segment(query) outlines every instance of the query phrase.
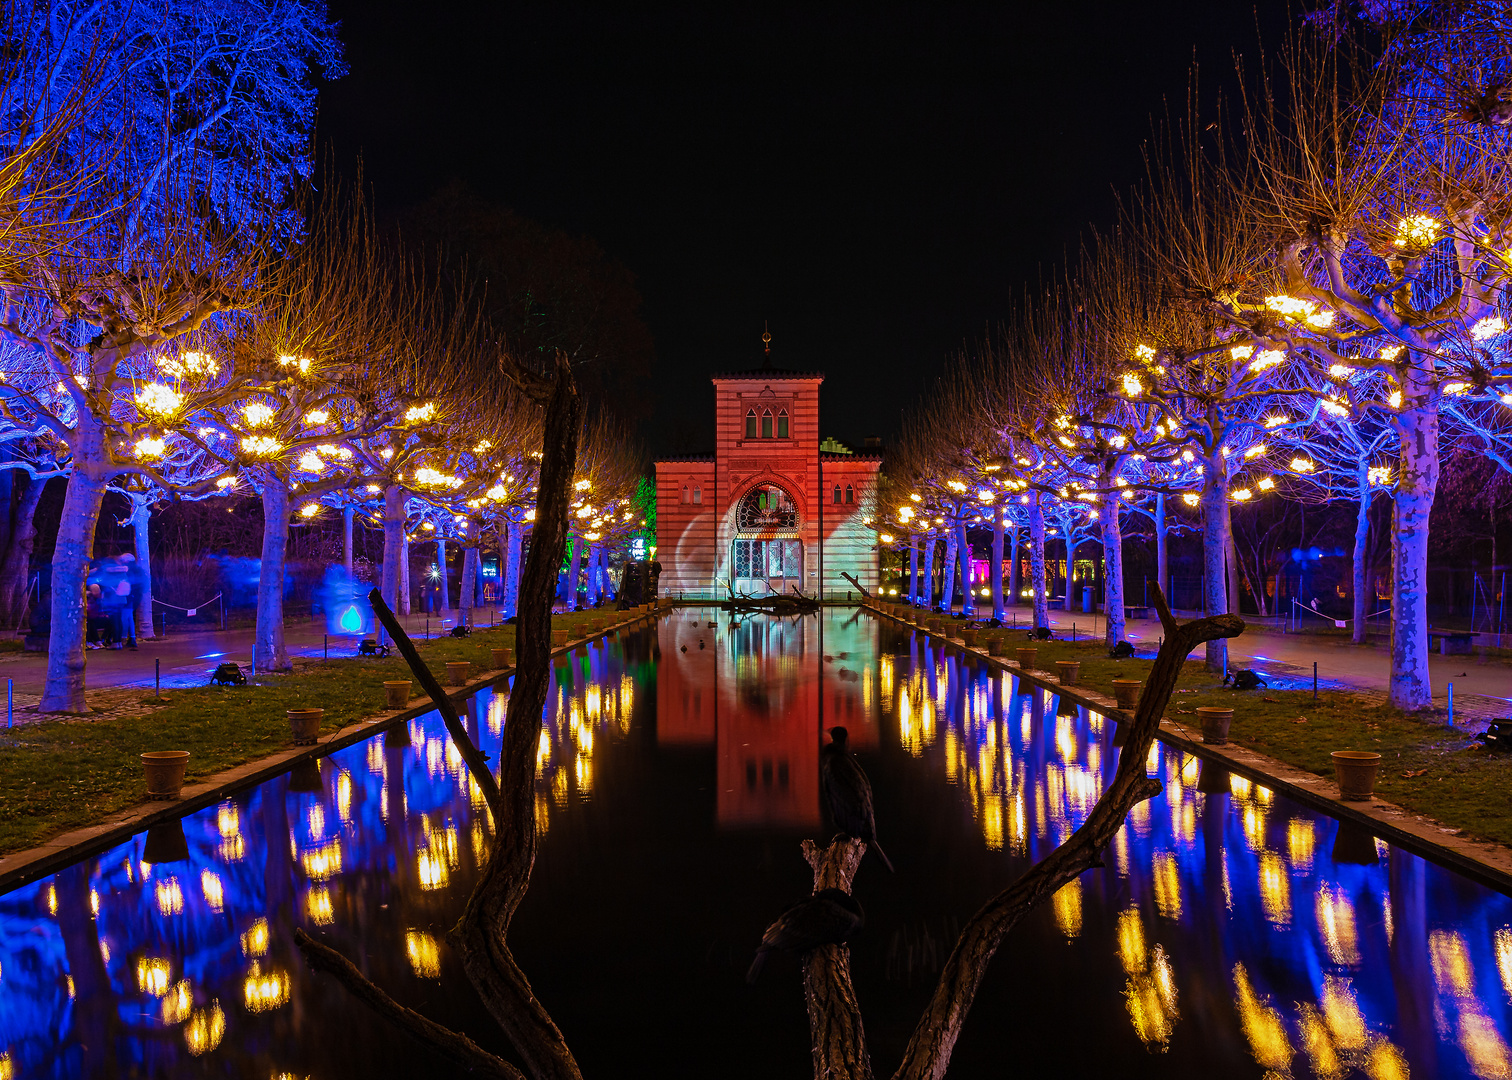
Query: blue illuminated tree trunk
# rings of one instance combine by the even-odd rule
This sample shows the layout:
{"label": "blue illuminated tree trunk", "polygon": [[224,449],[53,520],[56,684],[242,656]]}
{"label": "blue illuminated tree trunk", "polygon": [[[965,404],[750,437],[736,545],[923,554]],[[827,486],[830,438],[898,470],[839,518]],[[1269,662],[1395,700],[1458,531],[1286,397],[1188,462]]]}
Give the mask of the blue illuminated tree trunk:
{"label": "blue illuminated tree trunk", "polygon": [[599,584],[599,563],[601,551],[601,546],[596,543],[590,544],[587,565],[586,602],[589,607],[594,606],[598,600]]}
{"label": "blue illuminated tree trunk", "polygon": [[406,530],[401,529],[400,542],[398,611],[404,615],[412,614],[413,594],[411,577],[410,538]]}
{"label": "blue illuminated tree trunk", "polygon": [[582,540],[574,536],[573,540],[566,587],[566,603],[569,610],[575,610],[578,603],[577,599],[579,579],[581,571],[582,557],[584,544]]}
{"label": "blue illuminated tree trunk", "polygon": [[[1429,523],[1439,474],[1439,418],[1436,403],[1403,410],[1398,416],[1399,464],[1393,511],[1393,570],[1390,704],[1413,711],[1431,705],[1432,688],[1428,661],[1427,612]],[[1401,391],[1405,402],[1429,402],[1435,390],[1414,364]]]}
{"label": "blue illuminated tree trunk", "polygon": [[142,582],[142,588],[139,605],[135,613],[138,637],[147,640],[154,639],[153,601],[150,536],[149,527],[152,504],[156,499],[158,491],[147,493],[133,493],[129,496],[131,507],[130,521],[133,531],[134,550]]}
{"label": "blue illuminated tree trunk", "polygon": [[284,584],[288,527],[289,492],[280,478],[270,476],[260,485],[264,517],[263,540],[257,598],[255,644],[257,669],[263,671],[279,671],[292,669],[292,665],[286,649],[283,613]]}
{"label": "blue illuminated tree trunk", "polygon": [[1157,584],[1167,597],[1171,595],[1169,590],[1168,563],[1168,544],[1166,524],[1166,496],[1164,492],[1157,492],[1155,498],[1155,510],[1153,518],[1156,546],[1156,570]]}
{"label": "blue illuminated tree trunk", "polygon": [[1040,492],[1034,490],[1030,494],[1029,511],[1031,588],[1033,593],[1035,627],[1049,627],[1045,550],[1045,522]]}
{"label": "blue illuminated tree trunk", "polygon": [[936,546],[936,538],[929,534],[925,539],[925,559],[923,575],[923,592],[920,598],[925,607],[930,608],[934,607],[934,585],[933,568]]}
{"label": "blue illuminated tree trunk", "polygon": [[973,594],[973,584],[971,576],[971,549],[967,536],[964,521],[958,521],[956,526],[957,534],[957,545],[960,557],[960,569],[963,598],[963,614],[970,618],[975,617],[975,600]]}
{"label": "blue illuminated tree trunk", "polygon": [[1353,569],[1352,578],[1353,600],[1353,625],[1352,639],[1355,644],[1366,644],[1366,619],[1370,612],[1369,606],[1368,569],[1366,562],[1370,522],[1370,513],[1373,497],[1369,478],[1370,460],[1362,457],[1357,466],[1357,509],[1353,549]]}
{"label": "blue illuminated tree trunk", "polygon": [[449,596],[449,579],[447,565],[446,541],[443,537],[437,535],[436,542],[437,576],[439,600],[438,613],[444,617],[450,613]]}
{"label": "blue illuminated tree trunk", "polygon": [[909,576],[908,587],[906,591],[906,597],[910,602],[917,603],[919,595],[919,553],[918,536],[910,536],[909,559]]}
{"label": "blue illuminated tree trunk", "polygon": [[48,662],[44,689],[38,712],[86,713],[88,709],[85,699],[85,610],[84,589],[102,502],[111,471],[105,452],[104,434],[91,412],[81,409],[72,444],[73,463],[64,500],[52,565]]}
{"label": "blue illuminated tree trunk", "polygon": [[1125,637],[1125,630],[1124,581],[1121,526],[1120,521],[1121,501],[1117,493],[1109,492],[1102,496],[1099,520],[1102,536],[1104,576],[1105,641],[1110,649]]}
{"label": "blue illuminated tree trunk", "polygon": [[507,554],[504,560],[504,575],[501,590],[501,598],[505,618],[513,617],[517,612],[520,566],[524,531],[525,527],[523,523],[500,525],[507,530]]}
{"label": "blue illuminated tree trunk", "polygon": [[[1210,465],[1205,470],[1201,501],[1203,517],[1203,601],[1205,616],[1210,617],[1228,613],[1227,585],[1225,563],[1230,525],[1230,510],[1226,470],[1221,463],[1216,469]],[[1227,657],[1226,639],[1220,638],[1207,642],[1205,660],[1210,671],[1226,671]]]}
{"label": "blue illuminated tree trunk", "polygon": [[25,616],[30,582],[30,561],[35,545],[36,531],[35,514],[47,482],[22,473],[17,479],[24,479],[25,486],[18,502],[14,524],[3,564],[0,568],[0,618],[6,628],[17,627]]}
{"label": "blue illuminated tree trunk", "polygon": [[479,563],[479,550],[472,538],[473,530],[469,529],[469,545],[464,547],[459,596],[459,608],[461,624],[470,626],[474,624],[475,595],[477,587]]}
{"label": "blue illuminated tree trunk", "polygon": [[[384,491],[383,526],[384,548],[381,572],[380,590],[385,603],[397,613],[400,609],[398,601],[402,578],[400,564],[405,555],[404,533],[406,493],[403,488],[396,485],[388,485]],[[376,631],[381,641],[387,636],[380,625]]]}
{"label": "blue illuminated tree trunk", "polygon": [[947,534],[941,598],[940,603],[941,609],[948,613],[953,611],[955,577],[958,547],[957,531],[951,527]]}
{"label": "blue illuminated tree trunk", "polygon": [[1005,519],[1000,507],[994,511],[990,574],[992,591],[993,617],[1001,621],[1004,617],[1005,607],[1002,575],[1005,531]]}
{"label": "blue illuminated tree trunk", "polygon": [[1064,602],[1066,611],[1071,612],[1079,606],[1076,602],[1075,591],[1074,570],[1076,554],[1083,541],[1074,537],[1068,528],[1065,538],[1066,564],[1065,593]]}
{"label": "blue illuminated tree trunk", "polygon": [[1009,601],[1015,605],[1020,602],[1022,587],[1022,571],[1020,559],[1020,547],[1021,539],[1019,525],[1014,522],[1009,537],[1011,564],[1009,579]]}
{"label": "blue illuminated tree trunk", "polygon": [[349,583],[353,578],[354,566],[354,522],[356,507],[350,504],[343,507],[343,563]]}

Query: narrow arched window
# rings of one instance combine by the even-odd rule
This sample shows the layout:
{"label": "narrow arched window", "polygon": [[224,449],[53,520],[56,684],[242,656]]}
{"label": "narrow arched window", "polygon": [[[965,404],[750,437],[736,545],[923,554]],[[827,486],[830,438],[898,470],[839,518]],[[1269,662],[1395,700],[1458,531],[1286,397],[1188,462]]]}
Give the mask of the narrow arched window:
{"label": "narrow arched window", "polygon": [[701,504],[701,486],[695,485],[693,489],[693,502],[696,504]]}
{"label": "narrow arched window", "polygon": [[789,438],[789,422],[787,412],[784,410],[779,411],[777,418],[777,437],[783,439]]}
{"label": "narrow arched window", "polygon": [[761,438],[768,439],[772,438],[773,434],[773,418],[770,410],[764,410],[761,419]]}
{"label": "narrow arched window", "polygon": [[836,485],[833,490],[833,504],[840,504],[842,500],[842,494],[840,485]]}
{"label": "narrow arched window", "polygon": [[746,415],[745,428],[745,437],[749,439],[753,439],[757,437],[757,414],[753,407]]}
{"label": "narrow arched window", "polygon": [[845,504],[854,504],[854,491],[852,485],[847,484],[845,490]]}
{"label": "narrow arched window", "polygon": [[682,492],[682,500],[684,504],[690,502],[690,489],[688,485],[683,485]]}

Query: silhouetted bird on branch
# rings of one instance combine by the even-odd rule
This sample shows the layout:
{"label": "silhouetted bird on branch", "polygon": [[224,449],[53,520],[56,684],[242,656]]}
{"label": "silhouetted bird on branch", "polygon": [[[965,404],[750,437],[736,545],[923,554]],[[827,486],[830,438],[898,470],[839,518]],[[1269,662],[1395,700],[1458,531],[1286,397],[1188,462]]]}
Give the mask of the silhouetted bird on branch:
{"label": "silhouetted bird on branch", "polygon": [[848,730],[841,726],[828,729],[832,742],[821,750],[821,785],[836,826],[847,835],[861,840],[879,856],[890,872],[895,870],[893,865],[876,840],[873,793],[868,778],[858,762],[848,749]]}
{"label": "silhouetted bird on branch", "polygon": [[747,983],[755,983],[764,965],[768,952],[774,949],[800,953],[828,944],[842,944],[865,924],[863,907],[852,896],[838,889],[822,889],[809,899],[791,907],[767,928],[747,976]]}

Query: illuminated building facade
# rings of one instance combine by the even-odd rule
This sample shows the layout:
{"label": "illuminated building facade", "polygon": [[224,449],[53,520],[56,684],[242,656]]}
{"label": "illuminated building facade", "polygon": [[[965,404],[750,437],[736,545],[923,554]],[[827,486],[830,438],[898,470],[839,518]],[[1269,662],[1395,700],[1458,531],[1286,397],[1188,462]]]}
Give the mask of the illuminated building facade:
{"label": "illuminated building facade", "polygon": [[716,450],[711,454],[657,460],[657,558],[662,567],[660,590],[663,595],[727,597],[730,589],[753,597],[798,590],[812,596],[820,586],[820,532],[823,536],[823,593],[843,597],[855,588],[841,574],[849,574],[868,589],[875,589],[878,577],[877,535],[874,524],[880,451],[855,452],[819,435],[819,395],[823,374],[762,368],[716,376]]}

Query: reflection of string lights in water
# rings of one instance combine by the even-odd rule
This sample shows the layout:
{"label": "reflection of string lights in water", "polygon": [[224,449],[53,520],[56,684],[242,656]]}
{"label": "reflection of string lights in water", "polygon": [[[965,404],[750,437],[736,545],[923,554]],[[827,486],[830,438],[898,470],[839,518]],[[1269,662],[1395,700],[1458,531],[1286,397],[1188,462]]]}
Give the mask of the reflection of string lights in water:
{"label": "reflection of string lights in water", "polygon": [[1164,852],[1157,855],[1153,870],[1153,877],[1157,907],[1163,916],[1173,919],[1180,919],[1182,912],[1182,902],[1180,873],[1174,853]]}
{"label": "reflection of string lights in water", "polygon": [[240,940],[241,950],[244,956],[251,958],[265,955],[268,951],[270,935],[268,921],[264,918],[258,918],[249,929],[242,934]]}
{"label": "reflection of string lights in water", "polygon": [[183,911],[184,901],[182,890],[176,877],[169,878],[156,882],[154,890],[157,909],[161,915],[166,916],[179,914]]}
{"label": "reflection of string lights in water", "polygon": [[1316,907],[1318,925],[1332,962],[1342,966],[1354,966],[1360,963],[1353,906],[1342,886],[1324,885],[1317,894]]}
{"label": "reflection of string lights in water", "polygon": [[440,978],[439,944],[430,933],[412,930],[406,933],[405,938],[406,954],[413,971],[418,977],[436,979]]}
{"label": "reflection of string lights in water", "polygon": [[1308,871],[1312,870],[1315,841],[1315,832],[1314,823],[1310,820],[1294,818],[1288,822],[1288,853],[1293,865],[1299,870]]}
{"label": "reflection of string lights in water", "polygon": [[[1459,1046],[1476,1077],[1499,1080],[1512,1076],[1512,1056],[1504,1039],[1475,996],[1475,977],[1469,950],[1464,937],[1457,931],[1433,930],[1429,937],[1430,960],[1442,1012],[1457,1016],[1452,1022]],[[1496,940],[1499,967],[1501,959],[1503,931],[1499,931]]]}
{"label": "reflection of string lights in water", "polygon": [[329,889],[325,887],[320,887],[310,890],[306,900],[306,911],[311,921],[318,925],[331,925],[334,921],[333,901]]}
{"label": "reflection of string lights in water", "polygon": [[1279,928],[1288,928],[1291,924],[1291,882],[1285,866],[1279,856],[1268,852],[1261,855],[1259,862],[1259,882],[1262,905],[1267,920]]}
{"label": "reflection of string lights in water", "polygon": [[212,1002],[208,1008],[194,1011],[183,1029],[187,1047],[192,1055],[199,1056],[215,1049],[219,1046],[224,1036],[226,1027],[225,1015],[217,1002]]}
{"label": "reflection of string lights in water", "polygon": [[307,876],[313,881],[318,882],[326,880],[341,872],[343,867],[343,854],[340,839],[333,839],[328,843],[316,848],[303,852],[300,857],[302,866]]}
{"label": "reflection of string lights in water", "polygon": [[13,1058],[8,1050],[0,1054],[0,1080],[14,1080],[15,1074],[15,1068]]}
{"label": "reflection of string lights in water", "polygon": [[260,964],[254,961],[243,983],[243,993],[244,1005],[250,1012],[259,1013],[276,1009],[288,1001],[290,993],[290,979],[287,973],[276,969],[265,972],[261,970]]}
{"label": "reflection of string lights in water", "polygon": [[1058,890],[1053,896],[1053,906],[1057,924],[1063,935],[1069,939],[1074,939],[1080,935],[1082,924],[1082,886],[1079,878],[1073,880]]}
{"label": "reflection of string lights in water", "polygon": [[1244,965],[1240,963],[1233,966],[1233,974],[1236,990],[1236,1007],[1239,1013],[1242,1028],[1255,1060],[1263,1067],[1284,1075],[1289,1075],[1293,1051],[1281,1014],[1254,991]]}
{"label": "reflection of string lights in water", "polygon": [[202,893],[210,910],[219,914],[224,908],[224,888],[220,878],[214,871],[207,868],[201,871],[200,880]]}
{"label": "reflection of string lights in water", "polygon": [[155,997],[162,997],[169,989],[171,978],[171,969],[167,959],[152,957],[144,957],[138,960],[136,967],[137,984],[140,991]]}
{"label": "reflection of string lights in water", "polygon": [[178,981],[163,997],[161,1007],[162,1023],[170,1025],[182,1022],[189,1014],[193,1004],[192,985],[189,979],[185,978]]}

